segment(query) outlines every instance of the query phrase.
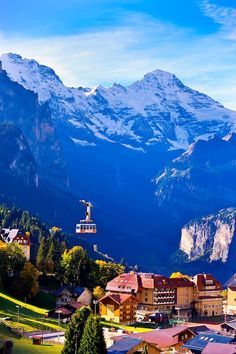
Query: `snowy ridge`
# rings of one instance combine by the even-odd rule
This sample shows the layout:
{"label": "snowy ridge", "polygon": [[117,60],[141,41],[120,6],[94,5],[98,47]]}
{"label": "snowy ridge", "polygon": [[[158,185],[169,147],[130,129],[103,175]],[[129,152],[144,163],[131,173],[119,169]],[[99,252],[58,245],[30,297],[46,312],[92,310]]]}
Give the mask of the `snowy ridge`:
{"label": "snowy ridge", "polygon": [[39,100],[43,102],[48,101],[52,111],[53,118],[65,125],[67,136],[88,143],[80,146],[85,146],[97,144],[99,140],[121,144],[126,148],[141,152],[146,151],[155,144],[164,143],[168,149],[187,149],[189,145],[200,137],[207,140],[214,135],[223,136],[236,130],[236,112],[227,109],[209,97],[185,86],[175,75],[159,70],[146,74],[143,79],[135,82],[127,87],[117,84],[107,88],[100,86],[93,88],[67,88],[51,68],[38,64],[35,60],[24,59],[20,56],[15,54],[3,54],[0,59],[4,68],[12,80],[16,81],[26,88],[32,90],[38,94]]}

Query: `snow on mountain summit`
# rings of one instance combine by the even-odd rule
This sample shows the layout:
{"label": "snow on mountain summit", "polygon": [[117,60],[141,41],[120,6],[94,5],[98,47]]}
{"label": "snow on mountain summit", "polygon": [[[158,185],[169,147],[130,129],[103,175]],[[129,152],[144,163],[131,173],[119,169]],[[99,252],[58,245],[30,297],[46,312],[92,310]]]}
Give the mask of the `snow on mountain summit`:
{"label": "snow on mountain summit", "polygon": [[38,62],[32,59],[23,59],[19,54],[8,53],[10,54],[3,54],[0,58],[2,65],[3,69],[7,71],[8,75],[12,80],[17,82],[23,86],[27,89],[31,90],[37,93],[40,101],[46,101],[51,97],[50,92],[53,91],[56,95],[61,96],[66,94],[66,89],[60,79],[56,74],[53,69],[43,65],[38,64]]}
{"label": "snow on mountain summit", "polygon": [[38,94],[39,100],[43,102],[48,101],[51,108],[53,118],[64,124],[68,135],[73,142],[86,141],[87,145],[94,146],[98,140],[103,140],[121,144],[125,147],[139,151],[146,151],[149,147],[158,143],[164,143],[170,149],[187,149],[189,145],[200,137],[207,140],[214,134],[221,137],[235,130],[236,124],[236,112],[227,109],[206,95],[187,87],[173,74],[160,70],[156,70],[147,74],[141,79],[126,87],[116,83],[108,88],[99,86],[92,89],[86,88],[67,88],[52,69],[38,63],[34,60],[23,59],[20,55],[12,54],[5,54],[0,57],[3,69],[7,71],[9,77],[26,88],[32,90]]}

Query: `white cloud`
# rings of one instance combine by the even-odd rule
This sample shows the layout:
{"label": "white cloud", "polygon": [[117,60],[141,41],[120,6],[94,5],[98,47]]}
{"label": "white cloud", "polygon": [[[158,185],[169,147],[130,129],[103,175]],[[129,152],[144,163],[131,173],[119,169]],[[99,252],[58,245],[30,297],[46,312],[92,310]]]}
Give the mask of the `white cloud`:
{"label": "white cloud", "polygon": [[[234,103],[236,74],[235,62],[236,50],[231,41],[227,41],[218,33],[206,36],[200,36],[189,30],[179,28],[167,23],[163,23],[147,16],[142,16],[135,13],[129,14],[129,18],[124,17],[122,25],[101,31],[91,32],[70,36],[65,36],[38,38],[29,38],[18,35],[12,35],[0,34],[0,52],[14,52],[28,58],[33,58],[40,62],[53,68],[67,86],[94,86],[100,84],[109,85],[115,82],[126,84],[141,78],[144,74],[157,68],[173,72],[185,83],[210,95],[230,108],[236,108],[236,103]],[[207,1],[203,1],[202,5],[207,6]]]}
{"label": "white cloud", "polygon": [[203,0],[199,3],[202,10],[205,15],[211,18],[217,23],[221,25],[221,30],[225,37],[229,39],[236,39],[236,8],[221,6],[216,5],[218,4],[213,3],[208,0]]}

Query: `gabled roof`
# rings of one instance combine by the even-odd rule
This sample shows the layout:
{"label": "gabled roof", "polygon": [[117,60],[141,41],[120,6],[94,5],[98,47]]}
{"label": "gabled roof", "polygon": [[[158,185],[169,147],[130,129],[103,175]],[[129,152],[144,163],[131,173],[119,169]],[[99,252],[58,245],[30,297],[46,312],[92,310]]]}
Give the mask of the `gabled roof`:
{"label": "gabled roof", "polygon": [[99,302],[101,302],[106,299],[109,298],[115,302],[120,305],[121,304],[125,302],[129,299],[131,298],[137,301],[138,303],[138,299],[133,295],[129,294],[119,294],[113,293],[109,293],[107,294],[100,299],[99,298]]}
{"label": "gabled roof", "polygon": [[17,235],[19,233],[19,229],[10,229],[5,228],[1,229],[1,236],[4,241],[4,242],[8,243],[12,243],[14,239]]}
{"label": "gabled roof", "polygon": [[64,285],[56,291],[55,292],[55,296],[59,296],[65,289],[68,290],[71,294],[72,295],[79,296],[87,289],[83,287],[80,287],[72,288],[66,285]]}
{"label": "gabled roof", "polygon": [[61,307],[56,308],[54,312],[58,314],[69,315],[73,314],[72,313],[72,311],[66,307],[65,306],[61,306]]}
{"label": "gabled roof", "polygon": [[186,342],[183,346],[190,349],[191,350],[199,350],[199,351],[204,349],[208,343],[223,343],[227,344],[231,343],[235,341],[235,339],[234,337],[226,336],[214,333],[208,333],[202,332],[204,333],[200,333],[195,337]]}
{"label": "gabled roof", "polygon": [[65,289],[69,291],[71,294],[72,296],[73,291],[72,290],[69,286],[65,285],[62,285],[64,286],[60,286],[62,287],[60,288],[56,291],[54,292],[56,293],[54,293],[57,298]]}
{"label": "gabled roof", "polygon": [[108,347],[108,354],[125,354],[129,351],[136,347],[138,345],[143,342],[143,340],[138,338],[124,337],[117,342],[113,344],[109,349]]}
{"label": "gabled roof", "polygon": [[[187,326],[175,326],[177,327],[166,328],[168,329],[152,330],[154,331],[135,333],[128,336],[132,338],[137,338],[141,339],[149,344],[153,344],[158,347],[160,348],[164,348],[172,346],[178,343],[178,335],[185,332],[186,331],[188,331],[194,335],[194,331],[193,333]],[[113,340],[116,341],[117,337],[114,337]]]}
{"label": "gabled roof", "polygon": [[215,343],[208,343],[205,348],[202,352],[202,354],[236,354],[236,345],[229,344]]}
{"label": "gabled roof", "polygon": [[79,296],[87,289],[84,287],[77,287],[73,289],[73,293],[78,296]]}
{"label": "gabled roof", "polygon": [[[222,290],[223,288],[220,282],[216,279],[210,274],[198,274],[193,277],[193,280],[197,287],[199,291],[209,291]],[[211,289],[212,288],[214,289]]]}
{"label": "gabled roof", "polygon": [[235,287],[236,289],[236,273],[234,274],[233,274],[229,280],[224,284],[226,287]]}

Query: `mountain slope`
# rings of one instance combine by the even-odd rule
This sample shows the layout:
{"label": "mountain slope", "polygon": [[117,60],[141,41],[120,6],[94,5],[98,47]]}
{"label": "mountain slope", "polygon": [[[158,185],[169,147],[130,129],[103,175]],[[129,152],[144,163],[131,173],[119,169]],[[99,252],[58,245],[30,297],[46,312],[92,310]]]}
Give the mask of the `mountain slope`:
{"label": "mountain slope", "polygon": [[[8,84],[0,87],[0,97],[8,94],[12,86],[22,94],[14,96],[14,114],[10,114],[9,97],[5,100],[6,104],[2,114],[0,108],[0,121],[8,121],[18,126],[26,138],[45,184],[30,196],[38,202],[34,206],[46,220],[53,221],[71,231],[84,210],[78,208],[78,199],[84,198],[92,201],[95,206],[93,216],[98,226],[98,234],[91,240],[117,259],[125,257],[131,263],[137,263],[149,270],[157,271],[167,266],[166,257],[179,248],[179,235],[182,225],[192,219],[236,205],[235,163],[236,140],[234,135],[228,135],[228,139],[221,139],[226,135],[235,131],[236,112],[227,109],[209,97],[187,87],[172,74],[157,70],[144,76],[142,80],[138,81],[127,87],[115,84],[109,88],[67,88],[52,69],[14,54],[8,54],[1,57],[3,67],[7,72],[4,79]],[[25,114],[28,110],[19,105],[23,98],[24,104],[34,101],[33,112]],[[35,134],[38,121],[41,134]],[[157,174],[156,184],[151,182]],[[66,187],[69,180],[70,190]]]}
{"label": "mountain slope", "polygon": [[0,64],[0,123],[10,123],[18,127],[22,132],[30,147],[32,153],[37,164],[39,177],[51,181],[57,179],[58,184],[66,184],[66,179],[65,164],[63,160],[62,149],[59,141],[55,133],[55,128],[51,117],[49,108],[47,104],[40,105],[37,99],[37,95],[31,91],[27,90],[17,83],[10,80],[5,71],[1,67],[1,61]]}
{"label": "mountain slope", "polygon": [[188,150],[180,156],[172,161],[155,179],[156,187],[156,197],[160,206],[170,209],[175,217],[179,219],[183,222],[186,222],[192,218],[203,215],[207,213],[212,213],[220,209],[236,205],[236,167],[235,163],[236,149],[236,135],[232,134],[223,139],[216,137],[208,141],[204,141],[200,140],[190,146]]}
{"label": "mountain slope", "polygon": [[11,177],[21,180],[24,184],[29,186],[37,184],[37,170],[36,163],[31,152],[28,144],[20,129],[19,129],[13,125],[4,123],[6,124],[0,124],[0,169],[1,181],[2,185],[5,178],[8,182]]}

